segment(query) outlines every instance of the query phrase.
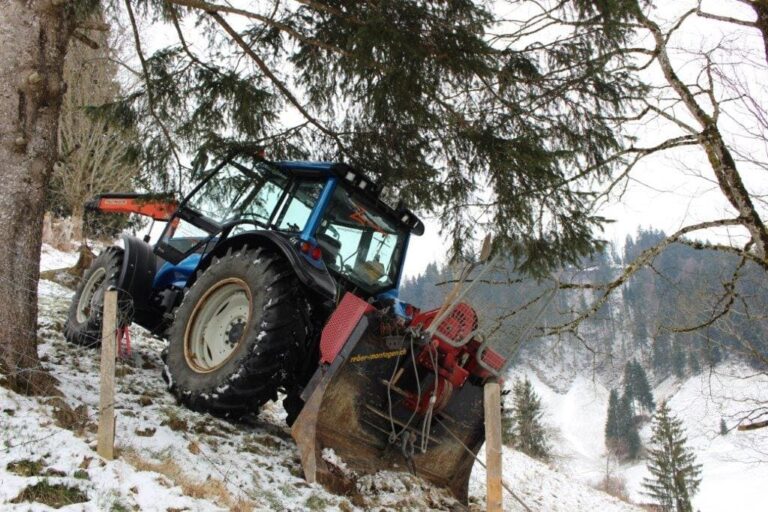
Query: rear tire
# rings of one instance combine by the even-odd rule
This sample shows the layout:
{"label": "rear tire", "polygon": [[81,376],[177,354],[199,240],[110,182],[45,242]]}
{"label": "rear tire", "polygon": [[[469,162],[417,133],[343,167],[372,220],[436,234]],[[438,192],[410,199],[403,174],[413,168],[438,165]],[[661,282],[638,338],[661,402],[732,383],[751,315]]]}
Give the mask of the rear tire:
{"label": "rear tire", "polygon": [[192,409],[208,411],[221,416],[236,418],[255,411],[268,400],[276,398],[278,390],[288,379],[286,368],[292,351],[303,345],[307,334],[307,326],[301,313],[306,303],[299,293],[299,285],[293,271],[285,260],[265,249],[244,250],[215,260],[199,277],[185,295],[168,333],[169,344],[165,358],[165,376],[171,391],[183,404]]}
{"label": "rear tire", "polygon": [[71,303],[64,331],[65,338],[71,343],[83,346],[92,347],[100,346],[102,333],[103,298],[105,291],[111,286],[116,286],[123,259],[123,250],[118,247],[109,247],[98,256],[84,274]]}

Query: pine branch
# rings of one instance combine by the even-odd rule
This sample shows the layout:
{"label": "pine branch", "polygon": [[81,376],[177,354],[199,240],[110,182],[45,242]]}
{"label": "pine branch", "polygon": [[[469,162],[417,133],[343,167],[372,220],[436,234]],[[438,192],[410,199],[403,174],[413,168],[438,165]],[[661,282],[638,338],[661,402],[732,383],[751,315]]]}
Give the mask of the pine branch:
{"label": "pine branch", "polygon": [[286,99],[298,110],[305,119],[335,141],[341,152],[347,153],[345,146],[337,134],[333,131],[324,125],[306,110],[288,88],[271,70],[266,64],[233,28],[225,21],[221,15],[216,12],[207,12],[243,50],[256,64],[259,69],[266,75],[281,92]]}
{"label": "pine branch", "polygon": [[216,69],[201,61],[197,56],[193,54],[187,43],[186,39],[183,34],[183,32],[179,23],[178,16],[175,8],[171,7],[169,9],[172,23],[175,29],[183,50],[193,62],[213,72],[219,73]]}
{"label": "pine branch", "polygon": [[249,11],[225,5],[211,3],[201,0],[166,0],[170,3],[182,6],[198,9],[210,14],[220,12],[239,15],[251,19],[259,21],[267,25],[278,29],[288,34],[303,43],[321,48],[342,55],[349,56],[349,53],[341,49],[318,40],[306,37],[291,26],[268,17]]}
{"label": "pine branch", "polygon": [[[160,128],[169,145],[171,151],[180,169],[185,168],[178,154],[176,144],[167,127],[156,111],[155,99],[153,91],[147,62],[144,55],[137,25],[133,9],[130,0],[124,0],[131,24],[134,42],[141,65],[147,94],[147,101],[151,115]],[[179,185],[179,191],[183,190],[181,180]]]}

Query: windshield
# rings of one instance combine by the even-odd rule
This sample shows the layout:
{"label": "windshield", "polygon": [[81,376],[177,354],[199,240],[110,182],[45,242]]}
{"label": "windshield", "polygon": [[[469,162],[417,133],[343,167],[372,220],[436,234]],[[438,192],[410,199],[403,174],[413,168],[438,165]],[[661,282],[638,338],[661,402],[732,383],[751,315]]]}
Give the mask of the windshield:
{"label": "windshield", "polygon": [[279,202],[288,180],[286,176],[277,172],[267,165],[258,164],[252,169],[232,160],[221,169],[187,200],[184,206],[221,225],[234,220],[249,220],[263,227],[268,227],[271,216]]}
{"label": "windshield", "polygon": [[229,233],[229,237],[257,227],[264,229],[276,229],[281,231],[298,232],[303,229],[322,190],[325,182],[317,179],[292,179],[266,163],[260,162],[248,166],[236,161],[229,161],[207,180],[181,205],[180,214],[161,241],[182,253],[202,249],[200,245],[210,239],[211,234],[217,232],[227,223],[238,222]]}
{"label": "windshield", "polygon": [[349,279],[352,283],[373,294],[394,286],[397,280],[406,234],[395,222],[380,215],[363,200],[352,196],[341,187],[337,187],[317,232],[317,240],[322,249],[326,264],[333,270]]}

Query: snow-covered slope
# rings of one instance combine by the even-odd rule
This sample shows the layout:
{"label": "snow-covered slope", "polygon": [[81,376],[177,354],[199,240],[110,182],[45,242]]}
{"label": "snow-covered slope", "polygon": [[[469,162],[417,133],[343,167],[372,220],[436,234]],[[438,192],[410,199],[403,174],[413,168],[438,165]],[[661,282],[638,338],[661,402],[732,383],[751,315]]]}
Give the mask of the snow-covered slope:
{"label": "snow-covered slope", "polygon": [[[462,508],[449,495],[407,474],[380,474],[358,478],[356,490],[349,496],[338,496],[303,481],[299,459],[279,404],[270,404],[248,422],[235,424],[180,408],[166,391],[161,376],[159,354],[163,343],[133,330],[133,357],[117,364],[116,431],[117,460],[103,462],[95,452],[99,352],[66,344],[61,333],[72,291],[45,280],[39,284],[40,321],[40,351],[44,365],[59,381],[64,401],[20,396],[0,386],[0,509],[5,510],[52,510],[47,506],[31,502],[11,503],[25,490],[41,482],[78,489],[86,501],[66,506],[60,510],[144,510],[148,511],[269,510],[452,510]],[[505,478],[516,495],[533,511],[592,511],[619,512],[636,509],[576,481],[568,472],[560,473],[521,454],[504,449]],[[485,472],[476,465],[471,482],[470,510],[484,510]],[[77,257],[45,247],[42,268],[51,269],[73,264]],[[509,494],[505,493],[505,510],[524,510]]]}
{"label": "snow-covered slope", "polygon": [[[563,471],[557,471],[540,462],[504,446],[503,451],[503,472],[505,481],[522,503],[532,510],[552,512],[595,511],[625,512],[638,511],[637,507],[621,501],[581,483],[566,467]],[[477,491],[484,491],[486,473],[477,464],[472,473],[471,488]],[[509,492],[504,492],[504,511],[522,511],[526,510]],[[480,456],[485,456],[482,450]]]}
{"label": "snow-covered slope", "polygon": [[[670,378],[657,386],[654,392],[657,401],[668,399],[672,412],[683,420],[691,446],[703,467],[701,488],[693,501],[695,509],[705,512],[762,509],[764,486],[768,479],[768,431],[743,432],[733,431],[722,437],[719,433],[721,417],[732,429],[743,414],[758,403],[768,403],[768,377],[737,365],[728,365],[680,382]],[[606,474],[606,453],[604,443],[604,430],[609,390],[598,382],[578,376],[565,393],[556,392],[530,372],[530,378],[544,405],[546,422],[552,432],[558,467],[584,483],[596,483]],[[630,498],[639,503],[647,500],[642,494],[642,479],[647,476],[646,461],[642,460],[635,464],[617,466],[613,460],[610,464],[613,473],[625,477]],[[650,423],[640,431],[645,445],[650,441]],[[525,372],[519,371],[512,378]]]}

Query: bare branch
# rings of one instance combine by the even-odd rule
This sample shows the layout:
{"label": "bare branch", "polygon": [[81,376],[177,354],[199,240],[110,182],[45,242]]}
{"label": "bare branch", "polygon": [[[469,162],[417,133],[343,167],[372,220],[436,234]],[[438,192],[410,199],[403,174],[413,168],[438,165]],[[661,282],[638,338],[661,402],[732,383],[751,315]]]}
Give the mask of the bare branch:
{"label": "bare branch", "polygon": [[755,206],[736,166],[735,161],[717,125],[717,120],[704,110],[689,87],[679,77],[672,64],[667,51],[667,38],[658,25],[640,12],[638,19],[651,33],[655,41],[659,64],[667,82],[680,98],[685,106],[701,126],[700,144],[705,151],[723,194],[738,213],[743,225],[750,233],[758,255],[763,258],[768,258],[768,230]]}
{"label": "bare branch", "polygon": [[94,50],[99,48],[99,44],[95,41],[81,33],[74,30],[72,37]]}
{"label": "bare branch", "polygon": [[701,6],[701,0],[699,0],[698,5],[695,11],[696,15],[700,17],[719,21],[742,26],[753,28],[758,28],[756,23],[753,21],[749,21],[731,17],[727,16],[719,15],[706,12],[702,11]]}
{"label": "bare branch", "polygon": [[633,275],[648,264],[667,247],[681,239],[686,235],[696,231],[718,227],[742,225],[741,219],[721,219],[694,224],[684,227],[655,245],[643,251],[636,259],[626,266],[617,278],[607,283],[578,283],[560,282],[558,286],[562,289],[589,289],[602,291],[602,295],[589,307],[575,318],[561,325],[552,327],[546,331],[547,336],[566,332],[573,332],[582,322],[596,313],[607,301],[611,293],[623,284]]}
{"label": "bare branch", "polygon": [[754,430],[766,427],[768,427],[768,420],[762,420],[764,421],[755,422],[743,425],[739,425],[738,428],[739,431],[745,431]]}

